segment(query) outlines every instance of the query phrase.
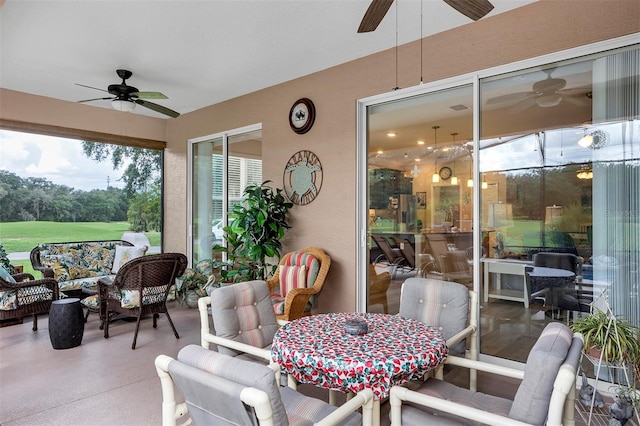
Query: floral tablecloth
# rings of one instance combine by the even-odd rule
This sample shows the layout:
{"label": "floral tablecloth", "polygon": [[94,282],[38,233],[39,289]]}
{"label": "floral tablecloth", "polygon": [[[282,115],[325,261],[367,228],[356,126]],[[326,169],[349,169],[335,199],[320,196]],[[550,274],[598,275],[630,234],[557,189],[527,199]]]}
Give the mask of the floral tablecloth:
{"label": "floral tablecloth", "polygon": [[[272,348],[272,359],[300,383],[306,383],[329,389],[357,392],[365,388],[372,388],[375,398],[380,400],[388,397],[391,386],[420,378],[443,362],[448,352],[444,339],[438,330],[419,321],[405,318],[395,315],[364,313],[332,313],[308,316],[288,323],[279,329],[274,338]],[[343,330],[346,320],[364,320],[368,325],[369,333],[360,335],[350,335]]]}

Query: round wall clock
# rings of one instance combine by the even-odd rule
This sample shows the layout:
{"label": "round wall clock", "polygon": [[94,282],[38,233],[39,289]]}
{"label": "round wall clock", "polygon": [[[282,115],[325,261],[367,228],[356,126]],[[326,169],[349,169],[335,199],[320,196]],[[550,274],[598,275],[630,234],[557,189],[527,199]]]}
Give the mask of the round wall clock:
{"label": "round wall clock", "polygon": [[304,150],[296,153],[290,158],[285,167],[283,175],[283,184],[285,193],[291,202],[297,205],[305,205],[311,203],[318,195],[322,186],[323,176],[322,166],[319,159],[313,152]]}
{"label": "round wall clock", "polygon": [[295,102],[291,108],[289,115],[289,122],[292,130],[299,134],[303,134],[309,131],[313,125],[315,120],[315,107],[312,101],[307,98],[301,98]]}
{"label": "round wall clock", "polygon": [[439,175],[442,180],[447,180],[451,177],[452,173],[452,171],[449,167],[445,166],[446,167],[442,167],[439,171]]}

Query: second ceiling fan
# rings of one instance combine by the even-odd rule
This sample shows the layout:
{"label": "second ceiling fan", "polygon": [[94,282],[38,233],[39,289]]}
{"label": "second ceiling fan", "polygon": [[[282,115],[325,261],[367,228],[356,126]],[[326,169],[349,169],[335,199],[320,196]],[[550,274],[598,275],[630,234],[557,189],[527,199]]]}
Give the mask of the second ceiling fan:
{"label": "second ceiling fan", "polygon": [[[386,14],[394,0],[372,0],[362,20],[358,29],[358,33],[370,32],[376,29]],[[494,7],[489,0],[442,0],[459,12],[473,20],[476,21],[488,14]]]}

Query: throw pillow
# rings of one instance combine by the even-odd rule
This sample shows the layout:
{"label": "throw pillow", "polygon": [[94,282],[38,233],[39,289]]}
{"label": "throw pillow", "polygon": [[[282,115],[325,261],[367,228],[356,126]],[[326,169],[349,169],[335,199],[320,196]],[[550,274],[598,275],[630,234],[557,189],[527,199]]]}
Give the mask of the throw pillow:
{"label": "throw pillow", "polygon": [[298,288],[306,288],[306,273],[307,271],[306,266],[293,266],[281,265],[279,275],[280,291],[282,297],[286,297],[287,293],[293,289]]}
{"label": "throw pillow", "polygon": [[12,275],[2,266],[0,266],[0,278],[10,283],[16,283],[16,282]]}
{"label": "throw pillow", "polygon": [[41,255],[41,262],[44,267],[53,269],[54,274],[54,279],[59,282],[72,280],[80,277],[78,266],[75,259],[72,254],[64,253],[66,254],[45,255]]}
{"label": "throw pillow", "polygon": [[116,247],[113,265],[111,269],[112,274],[116,274],[122,265],[131,260],[135,258],[140,257],[145,255],[148,248],[147,246],[124,246],[118,245]]}
{"label": "throw pillow", "polygon": [[[9,290],[5,291],[0,291],[0,310],[13,310],[17,308],[16,290]],[[10,283],[16,283],[15,279],[14,279],[4,267],[0,266],[0,278]]]}

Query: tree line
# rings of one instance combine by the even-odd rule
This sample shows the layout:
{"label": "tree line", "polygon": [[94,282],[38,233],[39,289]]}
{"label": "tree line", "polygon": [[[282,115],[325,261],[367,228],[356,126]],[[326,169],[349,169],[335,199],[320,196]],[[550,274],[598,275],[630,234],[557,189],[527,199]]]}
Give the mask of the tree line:
{"label": "tree line", "polygon": [[43,178],[28,177],[24,178],[8,171],[0,170],[0,222],[33,221],[76,222],[99,222],[128,221],[133,232],[161,231],[161,175],[162,153],[160,151],[83,141],[83,154],[96,161],[107,161],[110,157],[115,171],[128,159],[129,163],[121,179],[126,183],[124,189],[110,187],[105,190],[95,189],[88,191],[77,190],[68,186],[55,184]]}
{"label": "tree line", "polygon": [[126,221],[130,203],[125,190],[111,187],[105,190],[96,189],[89,191],[76,190],[68,186],[55,184],[44,178],[27,177],[23,178],[11,172],[0,170],[0,222],[29,221],[80,222],[99,222]]}

